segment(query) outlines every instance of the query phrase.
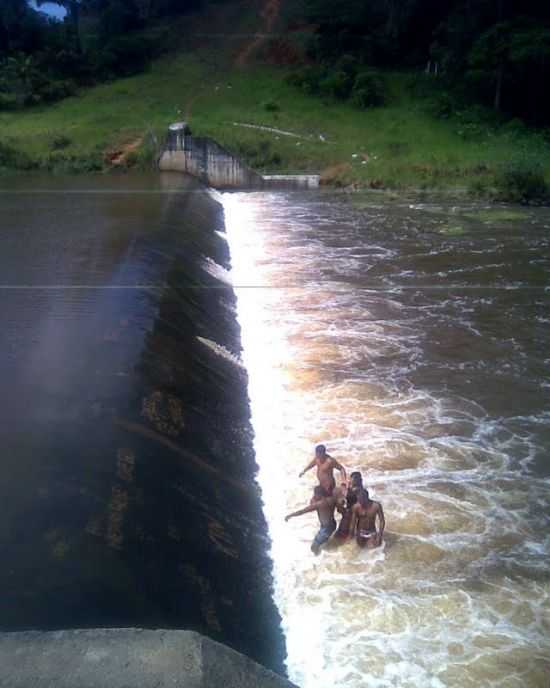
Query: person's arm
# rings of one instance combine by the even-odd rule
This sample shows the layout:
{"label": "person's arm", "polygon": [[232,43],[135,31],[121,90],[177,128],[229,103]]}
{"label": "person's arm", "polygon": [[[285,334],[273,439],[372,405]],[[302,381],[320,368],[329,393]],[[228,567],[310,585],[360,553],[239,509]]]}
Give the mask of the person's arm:
{"label": "person's arm", "polygon": [[378,507],[378,526],[377,545],[381,545],[385,527],[385,518],[382,506],[379,502]]}
{"label": "person's arm", "polygon": [[334,502],[335,507],[338,512],[343,515],[346,513],[347,509],[346,499],[346,495],[342,487],[336,487],[332,495]]}
{"label": "person's arm", "polygon": [[332,459],[334,468],[340,472],[342,484],[348,485],[347,484],[347,476],[345,468],[335,459]]}
{"label": "person's arm", "polygon": [[314,458],[303,470],[299,475],[299,477],[301,477],[308,471],[316,465],[316,459]]}
{"label": "person's arm", "polygon": [[285,516],[285,522],[292,518],[314,511],[320,506],[323,500],[312,502],[312,503],[306,507],[297,511],[291,513]]}

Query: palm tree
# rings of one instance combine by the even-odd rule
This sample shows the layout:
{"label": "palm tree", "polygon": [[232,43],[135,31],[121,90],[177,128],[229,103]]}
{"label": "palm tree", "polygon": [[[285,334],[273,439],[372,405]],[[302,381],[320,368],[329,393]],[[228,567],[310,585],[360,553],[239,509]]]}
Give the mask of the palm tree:
{"label": "palm tree", "polygon": [[19,105],[23,105],[32,93],[32,78],[36,70],[35,60],[32,56],[21,53],[16,54],[8,57],[4,63],[4,73],[9,84],[10,90],[15,96]]}

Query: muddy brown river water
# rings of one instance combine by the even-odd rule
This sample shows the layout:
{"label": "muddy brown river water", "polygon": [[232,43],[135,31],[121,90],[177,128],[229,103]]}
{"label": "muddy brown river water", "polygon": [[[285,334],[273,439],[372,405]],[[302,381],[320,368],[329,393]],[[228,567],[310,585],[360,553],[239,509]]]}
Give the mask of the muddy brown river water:
{"label": "muddy brown river water", "polygon": [[[110,625],[195,627],[280,670],[285,655],[289,675],[301,688],[424,687],[548,687],[550,661],[550,211],[329,192],[215,193],[177,176],[140,175],[105,178],[29,178],[0,180],[0,394],[2,451],[0,465],[0,626],[2,630]],[[284,514],[308,502],[314,478],[297,476],[319,441],[350,470],[361,470],[373,497],[383,502],[388,526],[384,546],[372,553],[330,543],[317,559],[308,550],[317,525],[312,514],[284,523]]]}
{"label": "muddy brown river water", "polygon": [[[276,599],[286,633],[289,675],[301,688],[412,687],[548,687],[550,654],[550,211],[386,198],[382,195],[288,194],[224,194],[223,199],[251,403],[259,477],[272,540]],[[284,514],[309,502],[314,476],[297,477],[319,441],[350,470],[361,470],[372,497],[383,502],[387,525],[385,545],[377,551],[359,551],[354,543],[328,545],[317,559],[308,552],[316,528],[315,514],[284,523]]]}

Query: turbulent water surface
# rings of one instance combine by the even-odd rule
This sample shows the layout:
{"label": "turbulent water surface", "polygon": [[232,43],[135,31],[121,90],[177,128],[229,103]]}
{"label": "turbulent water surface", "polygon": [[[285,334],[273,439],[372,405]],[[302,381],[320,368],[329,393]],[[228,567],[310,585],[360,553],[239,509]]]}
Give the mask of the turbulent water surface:
{"label": "turbulent water surface", "polygon": [[[508,688],[548,686],[550,666],[550,538],[548,534],[550,495],[550,211],[445,206],[354,196],[253,193],[223,195],[249,387],[260,481],[271,533],[276,582],[275,594],[287,639],[289,676],[303,688],[377,686],[500,686]],[[284,523],[284,514],[307,503],[314,480],[313,473],[297,478],[320,440],[350,470],[361,470],[373,498],[383,502],[388,526],[384,546],[376,551],[359,551],[354,543],[330,545],[315,559],[308,548],[317,526],[314,514]]]}

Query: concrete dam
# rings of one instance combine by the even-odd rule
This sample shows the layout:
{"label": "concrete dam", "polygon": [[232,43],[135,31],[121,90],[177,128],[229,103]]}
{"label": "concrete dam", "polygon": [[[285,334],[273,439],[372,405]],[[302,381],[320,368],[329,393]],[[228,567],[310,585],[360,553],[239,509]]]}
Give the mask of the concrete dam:
{"label": "concrete dam", "polygon": [[284,188],[288,189],[297,188],[303,189],[319,187],[319,175],[311,174],[288,174],[262,175],[245,164],[236,156],[226,150],[211,138],[193,136],[186,122],[178,122],[169,127],[165,146],[159,160],[159,167],[161,171],[183,172],[196,178],[206,185],[218,189],[246,189],[251,190]]}
{"label": "concrete dam", "polygon": [[293,684],[226,646],[191,631],[124,629],[95,629],[53,632],[35,632],[0,634],[0,660],[3,670],[0,680],[0,688],[129,688],[213,688],[218,685],[227,688],[296,688]]}
{"label": "concrete dam", "polygon": [[[49,194],[36,195],[37,181],[16,179],[13,194],[4,193],[3,220],[13,239],[6,247],[13,284],[38,285],[34,291],[15,289],[5,294],[6,321],[0,340],[4,352],[2,398],[5,455],[0,470],[0,495],[4,506],[0,533],[1,571],[1,649],[4,686],[36,684],[9,682],[7,666],[15,672],[24,657],[38,652],[37,643],[64,665],[55,634],[61,628],[111,628],[188,629],[221,643],[284,675],[285,644],[272,594],[269,541],[258,489],[244,367],[240,361],[240,333],[235,314],[235,294],[227,276],[230,255],[224,235],[223,209],[210,192],[190,176],[159,173],[129,177],[48,179]],[[100,657],[97,636],[83,636],[92,656]],[[54,632],[49,640],[19,634],[30,631]],[[78,641],[66,634],[65,652]],[[38,214],[28,200],[29,194],[41,206]],[[89,685],[74,678],[73,688]],[[101,660],[94,664],[101,676]]]}

